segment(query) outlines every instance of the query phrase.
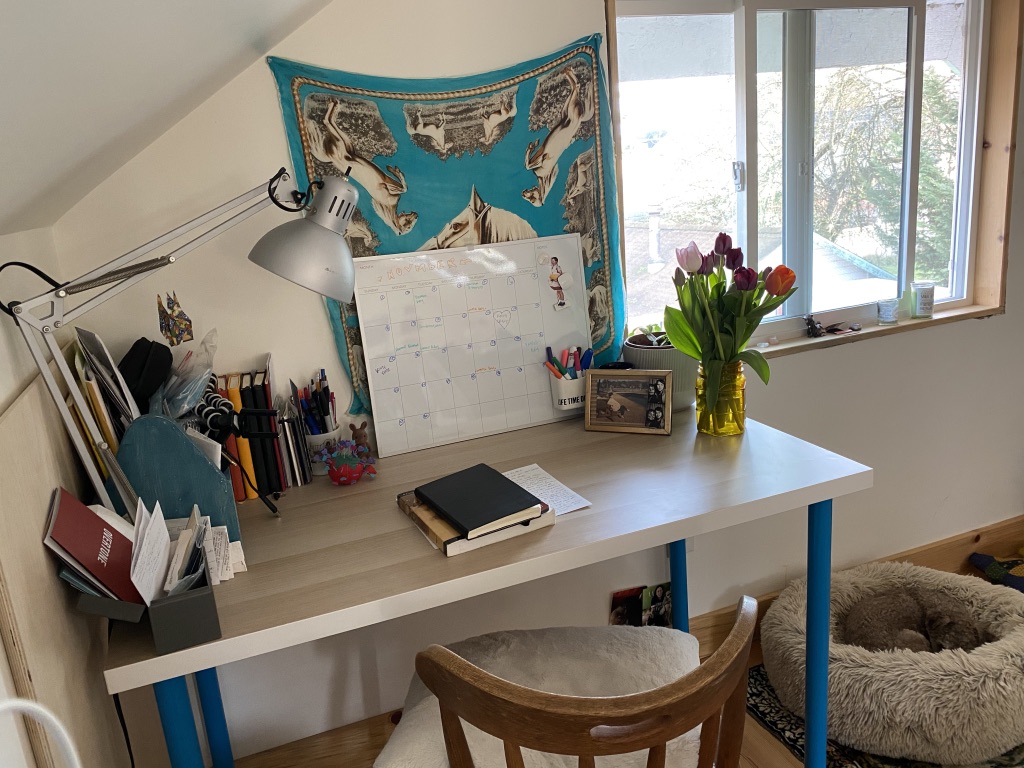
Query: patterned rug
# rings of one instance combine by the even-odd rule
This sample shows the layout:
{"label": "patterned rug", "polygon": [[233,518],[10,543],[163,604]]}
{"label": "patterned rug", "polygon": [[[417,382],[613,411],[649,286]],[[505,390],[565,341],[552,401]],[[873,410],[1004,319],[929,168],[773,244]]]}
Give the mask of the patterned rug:
{"label": "patterned rug", "polygon": [[[805,736],[803,719],[793,714],[783,707],[769,681],[762,664],[750,669],[748,688],[747,710],[753,717],[788,748],[798,759],[803,760],[805,752]],[[943,768],[931,763],[872,755],[841,745],[829,740],[827,744],[826,760],[828,768]],[[999,757],[962,768],[1024,768],[1024,744]]]}

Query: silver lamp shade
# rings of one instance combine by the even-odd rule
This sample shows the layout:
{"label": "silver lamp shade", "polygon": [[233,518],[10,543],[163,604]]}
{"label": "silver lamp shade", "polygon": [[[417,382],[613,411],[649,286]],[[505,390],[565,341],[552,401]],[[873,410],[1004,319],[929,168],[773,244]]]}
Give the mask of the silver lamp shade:
{"label": "silver lamp shade", "polygon": [[343,235],[354,212],[359,193],[345,177],[330,176],[323,180],[323,186],[314,196],[311,207],[304,218],[289,221],[269,231],[256,243],[248,257],[250,261],[292,282],[316,292],[346,303],[352,301],[354,290],[354,267],[351,251]]}

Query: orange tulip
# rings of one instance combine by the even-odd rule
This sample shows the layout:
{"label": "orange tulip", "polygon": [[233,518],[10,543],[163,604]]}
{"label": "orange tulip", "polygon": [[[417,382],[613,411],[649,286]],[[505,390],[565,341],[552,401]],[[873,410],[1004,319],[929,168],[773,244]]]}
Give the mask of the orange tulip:
{"label": "orange tulip", "polygon": [[774,296],[780,296],[788,292],[795,285],[796,276],[795,272],[783,265],[776,268],[770,272],[765,280],[765,290],[770,294]]}

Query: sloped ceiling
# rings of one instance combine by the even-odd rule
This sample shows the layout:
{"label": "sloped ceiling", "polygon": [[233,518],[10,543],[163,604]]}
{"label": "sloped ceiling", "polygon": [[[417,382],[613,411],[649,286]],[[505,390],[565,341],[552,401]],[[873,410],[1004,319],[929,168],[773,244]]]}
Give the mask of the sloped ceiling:
{"label": "sloped ceiling", "polygon": [[84,195],[326,5],[331,0],[0,0],[0,235],[52,225]]}

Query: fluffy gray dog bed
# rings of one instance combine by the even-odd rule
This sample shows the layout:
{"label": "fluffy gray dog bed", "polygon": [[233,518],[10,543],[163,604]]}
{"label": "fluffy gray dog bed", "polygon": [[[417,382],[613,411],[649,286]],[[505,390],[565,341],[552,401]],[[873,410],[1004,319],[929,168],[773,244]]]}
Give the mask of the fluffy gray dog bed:
{"label": "fluffy gray dog bed", "polygon": [[[972,578],[901,563],[872,563],[832,574],[831,607],[828,737],[840,743],[875,754],[946,764],[966,764],[991,759],[1024,742],[1024,593]],[[864,597],[892,588],[906,588],[917,585],[937,588],[960,600],[966,609],[998,639],[968,652],[957,649],[933,653],[904,650],[871,651],[838,642],[836,629],[851,606]],[[795,581],[785,588],[768,611],[760,626],[765,670],[783,705],[802,717],[805,698],[804,650],[805,644],[806,580]]]}

